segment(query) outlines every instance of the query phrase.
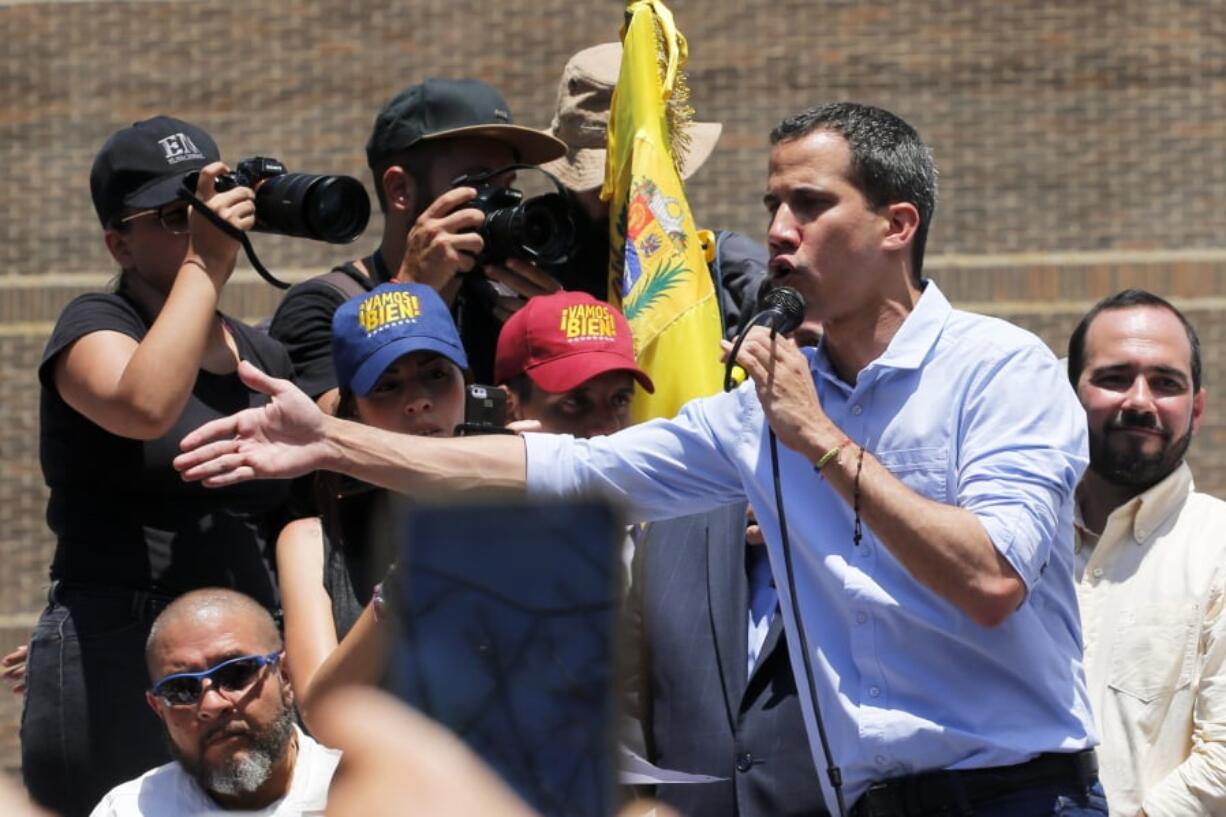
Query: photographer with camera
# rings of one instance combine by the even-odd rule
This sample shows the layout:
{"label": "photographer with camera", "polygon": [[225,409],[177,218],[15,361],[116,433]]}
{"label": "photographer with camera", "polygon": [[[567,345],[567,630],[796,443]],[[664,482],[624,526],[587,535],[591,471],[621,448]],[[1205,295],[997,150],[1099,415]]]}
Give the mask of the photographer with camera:
{"label": "photographer with camera", "polygon": [[224,493],[199,490],[175,480],[172,464],[182,434],[233,411],[264,404],[267,398],[246,388],[235,374],[240,359],[290,375],[292,369],[284,348],[257,331],[217,311],[222,290],[233,271],[239,245],[178,197],[186,176],[198,173],[194,195],[227,224],[245,232],[255,221],[254,193],[244,186],[218,193],[214,180],[228,172],[210,135],[189,123],[159,115],[111,135],[93,162],[89,185],[108,249],[121,269],[115,291],[84,294],[67,305],[56,323],[41,363],[40,457],[50,493],[46,518],[57,539],[48,604],[35,627],[29,648],[21,737],[23,775],[34,800],[68,817],[85,814],[109,788],[169,759],[158,721],[145,703],[144,645],[154,617],[174,597],[201,586],[236,588],[275,611],[277,590],[265,553],[281,523],[289,482],[264,480]]}
{"label": "photographer with camera", "polygon": [[[294,286],[286,295],[273,318],[269,333],[288,347],[301,388],[330,413],[336,408],[337,386],[330,356],[331,319],[338,306],[345,300],[393,279],[430,285],[452,306],[477,380],[489,383],[498,325],[526,297],[559,289],[554,280],[520,258],[491,259],[474,274],[486,249],[482,233],[486,210],[466,206],[478,196],[477,186],[453,185],[459,177],[486,174],[520,163],[534,165],[563,156],[565,145],[545,133],[514,125],[506,103],[492,86],[477,80],[428,79],[395,95],[377,115],[366,150],[385,224],[380,245],[371,255]],[[484,180],[496,189],[512,184],[513,171]]]}

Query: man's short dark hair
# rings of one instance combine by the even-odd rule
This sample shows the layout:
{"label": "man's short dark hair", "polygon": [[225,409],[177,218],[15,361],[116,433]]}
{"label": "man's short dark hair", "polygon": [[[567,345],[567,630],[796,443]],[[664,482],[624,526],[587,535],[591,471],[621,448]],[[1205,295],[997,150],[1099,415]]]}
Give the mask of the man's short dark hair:
{"label": "man's short dark hair", "polygon": [[1129,288],[1101,300],[1084,315],[1070,337],[1068,348],[1068,372],[1070,381],[1075,389],[1085,365],[1085,338],[1094,319],[1102,312],[1137,307],[1150,307],[1164,309],[1176,316],[1184,327],[1190,347],[1190,366],[1194,393],[1200,391],[1202,380],[1202,368],[1199,338],[1194,328],[1181,311],[1164,298],[1142,289]]}
{"label": "man's short dark hair", "polygon": [[921,280],[923,259],[929,228],[935,212],[937,193],[937,174],[930,149],[922,140],[916,130],[898,116],[879,108],[850,102],[840,102],[819,106],[783,120],[770,134],[771,144],[795,140],[817,131],[829,131],[841,135],[848,143],[851,155],[851,180],[874,209],[905,201],[915,206],[919,214],[919,222],[912,244],[913,277],[917,283]]}

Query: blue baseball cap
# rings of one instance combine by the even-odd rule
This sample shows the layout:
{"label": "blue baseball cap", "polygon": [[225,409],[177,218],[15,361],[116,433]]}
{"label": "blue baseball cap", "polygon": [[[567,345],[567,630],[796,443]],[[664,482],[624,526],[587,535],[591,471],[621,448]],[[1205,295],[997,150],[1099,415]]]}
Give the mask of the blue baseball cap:
{"label": "blue baseball cap", "polygon": [[403,355],[417,351],[431,351],[446,357],[462,369],[468,369],[468,362],[456,327],[446,305],[434,289],[422,284],[385,283],[342,304],[334,314],[332,325],[332,356],[338,383],[360,396],[367,396],[385,370]]}

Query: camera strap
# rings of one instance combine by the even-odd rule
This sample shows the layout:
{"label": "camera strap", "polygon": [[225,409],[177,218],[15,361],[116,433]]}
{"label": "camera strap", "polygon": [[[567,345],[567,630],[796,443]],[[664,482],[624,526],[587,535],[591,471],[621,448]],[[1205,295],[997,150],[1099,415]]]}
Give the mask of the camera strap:
{"label": "camera strap", "polygon": [[282,289],[290,289],[290,284],[275,277],[262,263],[257,256],[247,233],[233,226],[220,217],[204,202],[197,197],[193,191],[181,186],[178,191],[178,198],[190,203],[196,213],[204,217],[215,227],[231,238],[239,242],[252,266],[264,280],[275,287]]}
{"label": "camera strap", "polygon": [[338,292],[346,300],[359,296],[373,289],[376,283],[357,269],[355,265],[349,263],[335,267],[315,279],[327,285]]}

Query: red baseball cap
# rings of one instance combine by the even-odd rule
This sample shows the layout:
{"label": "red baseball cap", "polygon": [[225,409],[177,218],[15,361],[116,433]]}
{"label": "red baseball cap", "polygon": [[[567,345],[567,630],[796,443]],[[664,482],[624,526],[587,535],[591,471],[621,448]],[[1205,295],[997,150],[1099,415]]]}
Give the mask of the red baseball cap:
{"label": "red baseball cap", "polygon": [[504,324],[499,335],[495,361],[495,382],[501,385],[523,372],[541,389],[555,394],[569,391],[596,376],[611,371],[628,371],[648,393],[654,392],[653,382],[637,365],[630,328],[623,314],[610,304],[596,299],[587,293],[562,291],[550,295],[533,297]]}

